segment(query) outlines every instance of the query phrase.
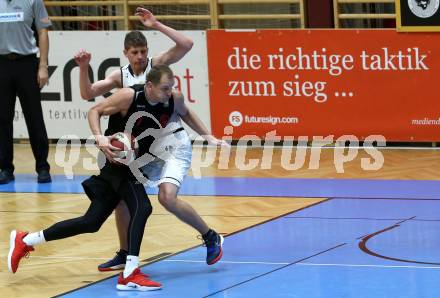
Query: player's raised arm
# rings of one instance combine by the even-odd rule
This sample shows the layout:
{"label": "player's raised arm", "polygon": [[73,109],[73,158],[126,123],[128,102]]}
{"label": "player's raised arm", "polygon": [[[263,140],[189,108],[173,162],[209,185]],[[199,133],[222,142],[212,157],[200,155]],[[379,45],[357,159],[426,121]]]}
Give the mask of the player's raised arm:
{"label": "player's raised arm", "polygon": [[193,44],[193,40],[180,32],[170,27],[163,24],[155,18],[155,16],[148,10],[139,6],[136,10],[136,14],[140,17],[141,22],[145,27],[154,29],[159,31],[173,40],[176,44],[168,50],[154,57],[153,58],[153,65],[162,64],[170,65],[178,61],[183,58],[188,51],[192,48]]}
{"label": "player's raised arm", "polygon": [[96,82],[92,84],[90,80],[89,75],[88,69],[91,58],[91,54],[86,51],[82,49],[74,57],[75,61],[79,67],[79,71],[80,91],[81,97],[86,100],[90,100],[96,97],[106,93],[110,91],[115,88],[120,88],[120,70],[115,70],[108,76],[104,79]]}

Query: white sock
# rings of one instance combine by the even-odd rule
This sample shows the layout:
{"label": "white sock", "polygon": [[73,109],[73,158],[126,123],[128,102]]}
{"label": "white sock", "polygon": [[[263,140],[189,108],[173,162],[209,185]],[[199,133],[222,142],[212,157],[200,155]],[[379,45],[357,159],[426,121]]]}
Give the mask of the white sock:
{"label": "white sock", "polygon": [[126,278],[137,268],[139,267],[139,258],[138,256],[128,255],[127,256],[125,268],[123,273],[123,277]]}
{"label": "white sock", "polygon": [[47,242],[46,241],[44,237],[43,231],[38,231],[40,232],[36,232],[28,234],[28,235],[23,238],[23,242],[27,245],[32,246],[37,245],[43,243]]}

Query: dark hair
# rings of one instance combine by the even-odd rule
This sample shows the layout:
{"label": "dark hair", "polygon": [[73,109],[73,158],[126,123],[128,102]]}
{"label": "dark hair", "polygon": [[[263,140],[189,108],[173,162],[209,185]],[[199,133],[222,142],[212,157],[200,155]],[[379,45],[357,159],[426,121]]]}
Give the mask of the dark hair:
{"label": "dark hair", "polygon": [[147,46],[147,40],[146,38],[140,31],[134,30],[135,31],[131,31],[125,35],[124,44],[124,48],[127,50],[132,47],[138,47]]}
{"label": "dark hair", "polygon": [[171,78],[175,77],[170,67],[164,64],[160,64],[153,66],[146,76],[146,82],[152,82],[153,86],[159,84],[163,75],[167,75],[170,79]]}

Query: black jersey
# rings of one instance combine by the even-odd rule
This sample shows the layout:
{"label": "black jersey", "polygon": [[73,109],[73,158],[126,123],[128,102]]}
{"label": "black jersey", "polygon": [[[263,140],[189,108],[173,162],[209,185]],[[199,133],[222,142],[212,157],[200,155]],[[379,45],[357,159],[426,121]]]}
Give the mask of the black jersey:
{"label": "black jersey", "polygon": [[[126,125],[131,116],[137,112],[147,112],[146,116],[143,116],[136,119],[132,128],[132,136],[137,137],[148,129],[160,129],[166,126],[170,117],[174,111],[174,99],[172,95],[167,103],[150,104],[147,99],[144,91],[139,91],[134,94],[133,100],[128,110],[127,114],[123,116],[119,113],[113,115],[115,121],[110,121],[108,127],[104,134],[107,136],[112,135],[118,132],[122,132],[126,130]],[[109,182],[115,190],[118,188],[122,179],[127,178],[132,179],[136,178],[132,174],[127,166],[118,164],[112,164],[106,161],[105,165],[101,170],[100,177]],[[154,141],[154,136],[151,135],[138,140],[139,146],[138,156],[141,156],[149,151],[150,146]]]}
{"label": "black jersey", "polygon": [[[126,125],[131,116],[137,112],[146,112],[146,115],[137,118],[132,128],[132,136],[137,137],[148,129],[160,129],[165,127],[174,111],[174,98],[171,96],[167,103],[162,103],[150,104],[147,99],[144,91],[137,91],[134,96],[133,101],[128,110],[127,114],[123,118],[119,113],[119,116],[114,118],[119,120],[110,122],[105,134],[106,135],[111,135],[115,133],[124,131],[129,128]],[[140,156],[147,152],[148,152],[150,146],[154,140],[154,136],[151,135],[138,140],[139,144],[139,151],[138,155]]]}

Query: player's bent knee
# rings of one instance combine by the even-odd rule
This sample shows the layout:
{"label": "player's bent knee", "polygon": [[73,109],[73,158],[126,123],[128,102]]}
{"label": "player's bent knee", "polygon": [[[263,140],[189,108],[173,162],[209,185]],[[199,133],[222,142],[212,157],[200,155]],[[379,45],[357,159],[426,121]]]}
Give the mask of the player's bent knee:
{"label": "player's bent knee", "polygon": [[166,208],[167,209],[172,208],[175,206],[177,198],[173,195],[168,194],[164,193],[159,193],[158,199],[162,206]]}
{"label": "player's bent knee", "polygon": [[86,226],[86,233],[95,233],[99,231],[101,227],[102,224],[93,224],[95,225],[90,225]]}
{"label": "player's bent knee", "polygon": [[82,222],[83,229],[84,233],[94,233],[99,231],[103,223],[103,222],[97,219],[89,219],[85,218]]}

